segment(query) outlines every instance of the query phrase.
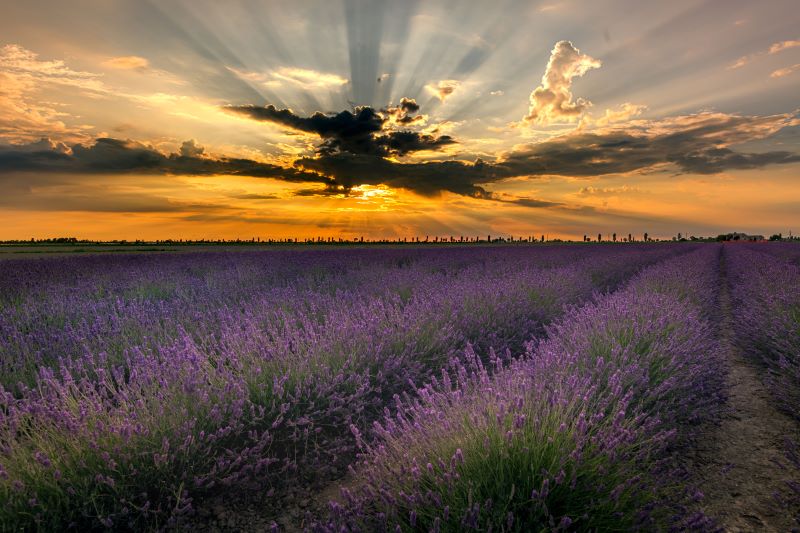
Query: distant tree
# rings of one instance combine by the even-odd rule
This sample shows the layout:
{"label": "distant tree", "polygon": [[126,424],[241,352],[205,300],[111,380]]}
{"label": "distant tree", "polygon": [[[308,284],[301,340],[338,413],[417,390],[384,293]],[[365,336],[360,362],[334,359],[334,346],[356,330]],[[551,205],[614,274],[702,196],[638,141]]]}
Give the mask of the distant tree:
{"label": "distant tree", "polygon": [[628,242],[632,242],[633,238],[632,240],[632,236],[629,232],[628,237]]}
{"label": "distant tree", "polygon": [[602,240],[602,234],[600,233],[598,233],[598,242],[601,242]]}
{"label": "distant tree", "polygon": [[649,241],[649,236],[647,232],[645,232],[643,236],[644,237],[644,241],[647,242]]}
{"label": "distant tree", "polygon": [[613,242],[616,242],[617,238],[617,234],[613,232],[612,237]]}
{"label": "distant tree", "polygon": [[769,237],[769,240],[772,241],[778,241],[782,240],[782,233],[778,233],[780,234],[775,234]]}
{"label": "distant tree", "polygon": [[588,239],[588,236],[585,234],[584,233],[583,240],[585,243]]}

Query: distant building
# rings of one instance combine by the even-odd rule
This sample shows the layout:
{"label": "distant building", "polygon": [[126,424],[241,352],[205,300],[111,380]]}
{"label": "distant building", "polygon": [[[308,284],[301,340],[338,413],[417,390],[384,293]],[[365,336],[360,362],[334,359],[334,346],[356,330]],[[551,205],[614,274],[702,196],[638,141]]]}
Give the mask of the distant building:
{"label": "distant building", "polygon": [[717,240],[728,241],[763,241],[767,239],[762,235],[751,235],[744,233],[736,232],[725,234],[719,236]]}

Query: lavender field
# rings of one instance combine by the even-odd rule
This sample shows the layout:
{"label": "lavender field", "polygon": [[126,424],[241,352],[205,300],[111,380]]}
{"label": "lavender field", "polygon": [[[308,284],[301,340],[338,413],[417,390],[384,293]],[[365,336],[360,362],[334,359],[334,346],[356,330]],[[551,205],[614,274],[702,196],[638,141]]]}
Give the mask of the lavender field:
{"label": "lavender field", "polygon": [[[715,530],[735,526],[751,514],[774,531],[796,527],[800,497],[800,246],[792,244],[624,244],[617,245],[398,247],[85,255],[0,260],[0,531],[114,530],[539,531]],[[767,425],[758,444],[745,440],[732,424],[751,421]],[[755,404],[736,388],[744,382],[764,401],[757,414],[744,413]],[[734,495],[733,483],[749,483],[746,498]]]}

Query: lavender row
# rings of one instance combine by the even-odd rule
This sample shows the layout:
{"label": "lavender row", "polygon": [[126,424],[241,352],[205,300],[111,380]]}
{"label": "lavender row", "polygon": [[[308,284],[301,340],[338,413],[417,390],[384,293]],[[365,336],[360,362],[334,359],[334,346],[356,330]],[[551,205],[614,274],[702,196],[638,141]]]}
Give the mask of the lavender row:
{"label": "lavender row", "polygon": [[[715,245],[652,267],[635,278],[624,290],[572,311],[548,329],[549,339],[530,345],[526,356],[508,363],[493,359],[494,373],[471,351],[414,394],[399,395],[382,422],[375,424],[376,442],[365,439],[357,428],[351,428],[364,451],[340,500],[332,503],[330,515],[313,526],[317,531],[472,530],[619,530],[664,528],[677,521],[675,503],[689,498],[668,466],[669,451],[686,443],[694,425],[715,416],[721,404],[725,371],[713,327],[716,305],[719,248]],[[702,517],[681,516],[684,527],[702,526]]]}
{"label": "lavender row", "polygon": [[[57,265],[31,262],[33,284],[7,300],[3,312],[4,378],[29,378],[0,392],[0,523],[14,527],[62,528],[66,525],[118,527],[159,526],[191,513],[195,499],[224,490],[255,488],[281,492],[288,484],[335,477],[354,455],[350,425],[365,432],[395,395],[407,389],[409,382],[421,383],[470,342],[485,356],[490,346],[515,350],[570,304],[586,299],[596,290],[614,286],[643,266],[687,248],[629,248],[594,249],[577,262],[572,248],[537,253],[492,248],[475,254],[399,254],[388,251],[367,253],[298,254],[153,256],[132,264],[104,258],[66,261],[59,274]],[[50,293],[46,284],[51,273],[58,280]],[[18,281],[26,277],[18,272],[9,277]]]}
{"label": "lavender row", "polygon": [[758,251],[772,256],[779,259],[782,262],[787,262],[796,266],[800,266],[800,244],[792,241],[785,242],[749,243],[743,243],[739,245],[744,249],[748,249],[752,251]]}
{"label": "lavender row", "polygon": [[[495,280],[524,275],[530,269],[562,266],[579,261],[588,262],[581,247],[553,247],[549,248],[497,248],[449,250],[398,250],[329,252],[309,251],[245,253],[218,253],[113,257],[104,256],[6,261],[0,267],[0,383],[11,389],[19,382],[32,386],[40,366],[58,366],[89,354],[103,354],[111,363],[122,363],[125,349],[154,350],[187,334],[207,352],[223,353],[233,348],[260,352],[258,356],[272,358],[287,351],[281,340],[294,334],[283,326],[305,330],[309,322],[317,329],[337,330],[336,317],[349,318],[365,301],[382,302],[397,308],[406,306],[410,299],[425,300],[428,293],[436,293],[438,300],[447,300],[450,285],[471,281],[480,290],[490,289]],[[602,269],[602,263],[621,254],[600,249],[587,254],[598,261],[606,278],[592,279],[594,286],[604,291],[622,279],[627,272]],[[662,254],[644,246],[627,248],[629,253]],[[457,302],[464,298],[460,293],[449,299]]]}
{"label": "lavender row", "polygon": [[744,246],[726,247],[726,259],[731,290],[737,343],[746,354],[765,366],[764,378],[779,403],[780,407],[796,419],[800,420],[800,266],[787,262],[800,256],[800,246],[782,243],[777,245],[754,247]]}

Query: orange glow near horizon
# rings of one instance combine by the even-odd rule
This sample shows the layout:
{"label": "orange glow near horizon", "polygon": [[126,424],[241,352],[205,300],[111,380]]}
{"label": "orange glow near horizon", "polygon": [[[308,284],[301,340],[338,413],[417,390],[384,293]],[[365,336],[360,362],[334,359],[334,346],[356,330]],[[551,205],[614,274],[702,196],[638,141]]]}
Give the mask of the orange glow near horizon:
{"label": "orange glow near horizon", "polygon": [[47,210],[9,209],[0,210],[0,240],[65,237],[95,240],[221,239],[352,238],[388,239],[426,237],[530,236],[579,240],[586,234],[640,235],[646,231],[652,236],[669,238],[678,232],[688,235],[713,235],[742,227],[742,219],[759,222],[748,224],[748,231],[763,233],[794,230],[781,224],[794,213],[795,205],[786,199],[800,194],[800,176],[788,168],[767,175],[751,171],[711,177],[673,177],[670,183],[655,181],[635,187],[629,186],[629,175],[597,184],[597,180],[552,179],[546,184],[550,202],[564,202],[560,207],[535,208],[444,193],[430,197],[384,186],[355,186],[349,193],[326,196],[290,196],[284,184],[274,180],[229,176],[181,178],[177,187],[163,185],[163,178],[128,176],[111,188],[97,188],[98,194],[142,199],[142,191],[158,191],[158,200],[147,200],[141,205],[159,204],[155,212],[101,212],[79,209],[59,210],[57,206],[72,194],[95,190],[98,177],[71,188],[62,184],[37,189],[38,199],[60,196]]}

